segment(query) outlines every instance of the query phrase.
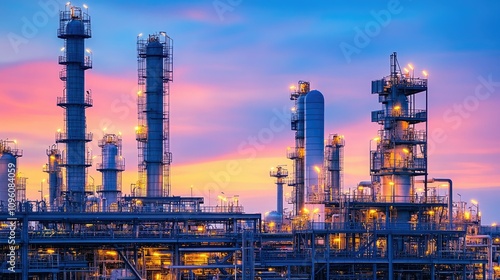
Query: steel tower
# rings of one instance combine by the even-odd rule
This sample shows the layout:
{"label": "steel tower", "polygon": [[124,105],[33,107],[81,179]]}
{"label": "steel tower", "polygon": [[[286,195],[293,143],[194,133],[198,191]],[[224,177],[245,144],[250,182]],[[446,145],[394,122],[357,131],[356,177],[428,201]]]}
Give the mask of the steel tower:
{"label": "steel tower", "polygon": [[328,139],[325,148],[325,170],[326,174],[325,179],[325,201],[330,202],[338,199],[340,194],[343,181],[342,174],[343,176],[343,157],[345,142],[345,138],[341,135],[335,134],[331,134]]}
{"label": "steel tower", "polygon": [[291,130],[295,130],[295,147],[288,151],[287,156],[290,159],[294,161],[294,176],[293,180],[289,182],[289,186],[293,186],[292,202],[294,203],[294,215],[297,216],[301,214],[305,204],[305,181],[304,177],[305,165],[305,130],[304,125],[305,113],[305,97],[311,88],[309,82],[299,81],[297,89],[295,86],[290,87],[292,91],[290,97],[295,103],[292,109],[291,122]]}
{"label": "steel tower", "polygon": [[283,190],[284,180],[288,175],[288,170],[282,166],[276,166],[278,167],[274,168],[270,171],[270,177],[275,177],[276,179],[277,195],[277,210],[276,208],[277,213],[281,215],[282,218],[283,214]]}
{"label": "steel tower", "polygon": [[48,162],[43,168],[43,172],[48,173],[49,177],[48,184],[49,182],[49,202],[50,206],[58,206],[60,202],[59,199],[61,197],[62,187],[62,173],[60,165],[61,165],[61,153],[56,145],[53,145],[47,149],[46,153],[48,157]]}
{"label": "steel tower", "polygon": [[136,138],[138,142],[139,156],[139,178],[138,187],[140,191],[134,195],[153,197],[161,197],[170,196],[170,166],[172,157],[170,152],[169,117],[169,85],[173,77],[173,40],[163,32],[159,32],[144,38],[140,33],[137,40],[138,62],[138,115],[139,123],[136,129]]}
{"label": "steel tower", "polygon": [[102,173],[102,185],[98,190],[102,195],[104,209],[117,202],[118,199],[121,192],[121,173],[125,168],[125,161],[122,155],[122,139],[119,135],[111,134],[107,134],[97,143],[102,150],[102,162],[97,164],[96,169]]}
{"label": "steel tower", "polygon": [[[379,182],[381,186],[381,196],[394,202],[412,202],[414,193],[414,176],[427,176],[427,80],[428,79],[414,78],[413,73],[413,66],[409,65],[411,70],[404,68],[404,73],[400,68],[395,52],[391,56],[391,74],[383,79],[372,81],[372,94],[378,94],[383,110],[372,111],[372,122],[378,123],[381,127],[375,140],[374,149],[370,146],[370,170],[374,182]],[[416,97],[417,93],[425,93],[423,100],[419,100],[418,104],[426,109],[416,109]]]}
{"label": "steel tower", "polygon": [[90,91],[84,91],[84,71],[93,67],[90,55],[85,55],[86,52],[90,54],[90,51],[85,49],[85,39],[91,38],[91,23],[89,15],[79,7],[67,5],[65,10],[60,12],[60,25],[58,31],[58,37],[65,40],[65,45],[63,49],[64,55],[59,56],[59,64],[64,66],[60,73],[60,79],[65,82],[65,87],[63,91],[63,96],[57,98],[57,105],[61,107],[65,110],[65,127],[64,131],[59,131],[56,135],[56,143],[65,143],[66,149],[62,156],[62,164],[66,169],[66,199],[73,210],[84,210],[83,204],[85,200],[85,196],[87,176],[87,169],[91,164],[91,155],[89,150],[87,150],[86,143],[92,141],[92,134],[86,132],[86,122],[85,109],[92,106],[92,100]]}

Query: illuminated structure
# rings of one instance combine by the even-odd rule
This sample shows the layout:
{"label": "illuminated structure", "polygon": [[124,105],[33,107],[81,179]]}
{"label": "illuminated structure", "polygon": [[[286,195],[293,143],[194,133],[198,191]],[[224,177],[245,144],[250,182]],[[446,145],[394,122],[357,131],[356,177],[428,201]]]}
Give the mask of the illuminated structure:
{"label": "illuminated structure", "polygon": [[288,184],[294,187],[292,198],[294,205],[294,214],[299,215],[304,207],[306,198],[312,197],[319,192],[320,186],[320,171],[323,167],[324,147],[324,99],[322,93],[316,90],[310,90],[310,82],[298,81],[298,87],[292,86],[290,99],[295,102],[292,112],[291,121],[291,129],[295,131],[295,147],[288,151],[287,157],[293,160],[294,164],[294,177]]}
{"label": "illuminated structure", "polygon": [[138,188],[139,192],[133,195],[137,196],[158,197],[166,197],[170,195],[170,166],[172,158],[170,150],[169,119],[169,84],[173,78],[173,46],[172,39],[163,32],[150,35],[145,38],[140,34],[137,40],[138,62],[138,82],[139,86],[138,97],[138,115],[139,123],[136,130],[136,138],[138,142],[139,156],[139,177]]}
{"label": "illuminated structure", "polygon": [[101,193],[102,203],[105,210],[108,207],[116,204],[121,194],[122,180],[121,172],[125,170],[125,161],[122,155],[122,139],[120,135],[110,134],[105,134],[98,144],[98,145],[102,150],[102,162],[97,164],[96,169],[102,173],[102,185],[97,192]]}
{"label": "illuminated structure", "polygon": [[[310,136],[317,141],[322,134],[322,97],[319,92],[310,91],[308,82],[299,82],[299,89],[292,94],[296,114],[292,115],[292,129],[296,130],[296,146],[288,155],[294,162],[295,213],[286,228],[270,230],[269,225],[263,224],[260,214],[245,214],[241,205],[204,206],[202,197],[171,197],[165,179],[165,168],[170,162],[168,144],[168,112],[165,108],[165,87],[171,79],[171,65],[165,68],[165,60],[171,59],[171,40],[164,34],[151,35],[145,40],[139,39],[139,65],[144,57],[147,67],[139,68],[139,80],[143,79],[146,86],[139,94],[140,121],[137,131],[139,146],[143,194],[140,187],[130,196],[119,196],[119,174],[123,167],[121,156],[121,138],[113,134],[106,134],[98,144],[102,149],[102,162],[96,166],[103,173],[103,186],[99,190],[101,197],[91,195],[85,188],[87,160],[85,142],[90,139],[85,132],[84,109],[91,105],[90,97],[83,94],[83,71],[87,66],[83,54],[83,38],[90,35],[90,22],[88,16],[75,6],[61,13],[60,37],[66,38],[67,55],[60,59],[67,67],[67,94],[57,103],[66,109],[66,131],[59,134],[59,142],[66,143],[66,156],[54,146],[47,152],[49,183],[60,178],[57,166],[66,166],[67,191],[61,206],[57,202],[57,185],[50,187],[49,206],[45,204],[43,197],[38,201],[27,201],[19,196],[11,213],[6,207],[0,207],[0,238],[4,240],[14,239],[17,246],[13,249],[5,242],[1,243],[0,270],[3,279],[145,279],[166,280],[195,279],[204,280],[223,279],[261,280],[266,279],[492,279],[498,276],[499,267],[495,262],[500,244],[500,229],[496,226],[482,227],[478,202],[452,202],[452,180],[427,178],[425,146],[427,138],[417,125],[426,125],[427,112],[413,108],[415,95],[427,91],[427,79],[417,78],[400,70],[395,53],[391,57],[391,76],[373,82],[373,93],[377,94],[385,109],[373,113],[371,118],[382,126],[370,155],[372,181],[360,183],[354,190],[346,192],[342,187],[344,137],[332,134],[327,140],[324,153],[318,142],[311,140],[312,147],[307,145],[308,109],[314,122]],[[317,180],[324,178],[326,187],[312,190],[319,195],[312,202],[324,204],[324,222],[304,215],[306,181],[307,161],[319,169]],[[22,152],[0,140],[0,168],[15,162]],[[288,171],[279,168],[269,174],[277,178],[278,196],[277,212],[282,210],[282,185]],[[434,182],[446,182],[448,196],[433,193]],[[5,190],[5,168],[0,175],[0,189]],[[307,158],[308,149],[314,150],[312,159]],[[104,197],[108,203],[98,203]],[[312,103],[308,106],[308,93]]]}
{"label": "illuminated structure", "polygon": [[48,163],[44,165],[43,170],[44,172],[48,173],[49,177],[48,184],[49,182],[49,205],[57,206],[62,204],[61,198],[63,179],[62,181],[61,158],[61,153],[56,145],[52,145],[46,152],[48,157]]}
{"label": "illuminated structure", "polygon": [[62,97],[57,97],[57,105],[65,110],[64,120],[65,129],[56,133],[56,143],[64,143],[66,148],[63,152],[60,166],[65,167],[66,175],[65,197],[67,209],[71,211],[84,211],[85,196],[90,190],[86,189],[87,185],[87,169],[91,164],[92,157],[90,151],[86,148],[86,143],[92,141],[92,134],[86,132],[86,121],[85,110],[93,104],[90,90],[85,91],[84,87],[85,83],[84,71],[93,67],[89,49],[85,49],[85,39],[91,38],[91,25],[90,16],[83,10],[68,3],[65,10],[60,12],[60,23],[57,36],[65,41],[65,47],[61,50],[65,53],[59,57],[59,63],[64,66],[60,73],[60,79],[65,82],[65,86]]}

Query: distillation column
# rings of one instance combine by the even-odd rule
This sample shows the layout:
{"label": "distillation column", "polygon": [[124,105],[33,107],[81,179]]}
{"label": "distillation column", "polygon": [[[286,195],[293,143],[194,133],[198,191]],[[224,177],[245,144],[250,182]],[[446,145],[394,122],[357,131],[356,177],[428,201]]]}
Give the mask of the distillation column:
{"label": "distillation column", "polygon": [[305,149],[305,130],[304,126],[305,112],[305,97],[311,88],[309,82],[299,81],[298,84],[298,88],[294,86],[290,87],[292,91],[290,97],[295,103],[292,109],[291,122],[291,130],[295,130],[295,147],[287,152],[287,157],[294,161],[294,179],[288,184],[293,187],[292,201],[294,204],[294,209],[293,214],[296,216],[300,215],[305,206],[305,183],[304,174],[305,167],[304,163]]}
{"label": "distillation column", "polygon": [[61,195],[62,189],[62,173],[60,165],[61,163],[61,153],[56,145],[52,145],[46,152],[48,157],[48,162],[43,168],[43,172],[48,173],[49,177],[48,184],[49,182],[49,202],[50,206],[59,206],[61,201],[59,199]]}
{"label": "distillation column", "polygon": [[391,56],[391,75],[381,80],[372,81],[372,94],[378,94],[383,110],[372,111],[372,122],[378,122],[381,127],[375,140],[375,149],[370,151],[370,169],[373,181],[381,183],[381,196],[386,200],[394,202],[413,202],[414,186],[414,176],[427,176],[427,117],[426,110],[415,109],[416,103],[415,99],[417,93],[425,93],[425,99],[421,102],[427,109],[427,79],[415,78],[412,72],[405,69],[405,74],[401,71],[395,52]]}
{"label": "distillation column", "polygon": [[321,179],[324,174],[322,175],[324,159],[324,98],[321,92],[315,90],[311,90],[306,94],[304,102],[305,106],[304,115],[305,145],[305,155],[304,159],[305,173],[305,184],[306,194],[309,202],[321,200],[318,196],[324,193]]}
{"label": "distillation column", "polygon": [[122,155],[122,139],[119,135],[111,134],[106,134],[98,143],[99,147],[101,148],[102,162],[97,164],[96,170],[102,173],[102,185],[98,191],[102,195],[103,207],[105,209],[116,203],[121,193],[122,177],[122,171],[124,171],[125,161]]}
{"label": "distillation column", "polygon": [[91,164],[91,155],[86,146],[86,143],[92,140],[92,133],[86,133],[86,122],[85,109],[92,106],[91,92],[84,90],[84,71],[88,69],[92,68],[91,57],[85,55],[85,39],[91,38],[91,23],[89,15],[79,7],[66,5],[66,9],[60,12],[60,25],[58,31],[58,37],[65,40],[64,55],[59,57],[59,64],[64,65],[64,69],[60,73],[60,79],[65,82],[65,88],[63,91],[63,96],[57,98],[57,105],[61,107],[65,110],[65,130],[56,134],[56,143],[64,143],[67,149],[63,153],[61,166],[66,167],[66,199],[73,210],[78,211],[84,209],[83,205],[85,200],[87,176],[87,169]]}
{"label": "distillation column", "polygon": [[146,197],[161,197],[170,195],[170,171],[171,155],[169,145],[170,138],[169,133],[169,83],[172,79],[172,39],[163,32],[143,38],[141,33],[137,40],[138,50],[138,82],[140,89],[138,93],[138,103],[139,125],[135,136],[138,141],[139,155],[139,188],[146,190]]}
{"label": "distillation column", "polygon": [[343,180],[342,181],[343,163],[343,152],[345,144],[345,138],[341,135],[334,134],[329,136],[327,144],[325,147],[325,169],[326,173],[325,180],[325,201],[329,202],[334,201],[338,201],[342,186]]}

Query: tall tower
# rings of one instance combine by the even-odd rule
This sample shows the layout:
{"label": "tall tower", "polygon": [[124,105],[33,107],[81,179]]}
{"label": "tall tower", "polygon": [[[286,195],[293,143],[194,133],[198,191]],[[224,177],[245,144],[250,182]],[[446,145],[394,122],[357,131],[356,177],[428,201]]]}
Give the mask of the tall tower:
{"label": "tall tower", "polygon": [[119,135],[111,134],[107,134],[98,142],[98,146],[102,148],[102,162],[97,164],[96,169],[102,173],[102,185],[98,192],[102,193],[103,204],[104,208],[110,206],[114,203],[116,203],[121,193],[122,178],[121,173],[124,169],[125,165],[125,161],[122,155],[122,140]]}
{"label": "tall tower", "polygon": [[63,50],[64,54],[59,57],[59,63],[64,67],[60,73],[60,78],[65,84],[62,97],[57,97],[57,105],[64,109],[64,131],[58,131],[56,135],[56,143],[65,143],[66,149],[62,155],[62,166],[66,168],[66,199],[73,211],[84,211],[83,204],[85,200],[85,196],[87,177],[87,169],[91,164],[91,155],[85,144],[92,140],[92,134],[86,132],[86,122],[85,109],[92,106],[91,92],[84,90],[85,79],[83,71],[92,68],[91,56],[84,53],[91,53],[85,49],[85,39],[91,38],[91,23],[89,15],[79,7],[67,5],[65,10],[60,12],[60,25],[58,31],[58,37],[64,40],[65,44]]}
{"label": "tall tower", "polygon": [[294,204],[294,215],[298,216],[304,208],[305,202],[305,181],[304,174],[305,167],[304,163],[305,155],[305,130],[304,126],[305,110],[305,97],[311,88],[309,82],[299,81],[298,83],[298,87],[292,86],[291,91],[290,100],[294,100],[294,107],[292,108],[291,123],[291,130],[295,130],[295,147],[291,149],[287,152],[287,157],[293,161],[294,175],[293,180],[289,182],[289,186],[293,186],[292,201]]}
{"label": "tall tower", "polygon": [[164,31],[147,36],[145,39],[140,33],[137,40],[138,62],[138,119],[139,123],[136,129],[136,138],[138,142],[139,156],[139,177],[138,188],[143,191],[139,195],[150,197],[162,197],[170,195],[170,167],[172,156],[170,152],[169,119],[169,85],[173,77],[173,41]]}
{"label": "tall tower", "polygon": [[291,129],[296,131],[295,136],[295,147],[288,152],[287,156],[294,161],[294,179],[288,184],[294,187],[292,200],[295,204],[294,211],[294,215],[299,215],[304,208],[306,194],[308,199],[313,197],[319,192],[323,192],[320,189],[321,176],[320,172],[323,168],[324,154],[324,99],[322,93],[316,90],[311,91],[309,82],[299,81],[298,88],[292,86],[291,100],[295,101],[295,105],[292,109],[291,124]]}
{"label": "tall tower", "polygon": [[49,177],[48,183],[49,185],[49,204],[52,206],[57,206],[61,203],[60,199],[62,190],[62,173],[60,165],[61,165],[61,153],[56,145],[52,145],[46,152],[48,157],[48,162],[43,168],[43,172],[48,173]]}
{"label": "tall tower", "polygon": [[324,98],[321,92],[317,90],[311,90],[306,94],[304,102],[305,103],[304,118],[305,142],[305,155],[304,159],[305,173],[305,187],[307,198],[307,202],[311,202],[317,200],[316,197],[324,192],[321,179],[324,161]]}
{"label": "tall tower", "polygon": [[343,172],[343,152],[345,144],[345,138],[341,135],[335,134],[331,134],[328,139],[325,148],[325,170],[326,174],[325,179],[325,201],[330,202],[338,200],[343,182],[342,178]]}
{"label": "tall tower", "polygon": [[[401,71],[395,52],[390,56],[391,64],[391,74],[383,79],[372,81],[372,94],[378,94],[379,101],[382,105],[382,110],[372,111],[372,121],[381,125],[375,140],[375,144],[371,144],[370,150],[370,170],[373,182],[380,182],[381,188],[380,195],[389,201],[396,202],[411,202],[414,192],[414,181],[416,176],[427,176],[427,79],[416,78],[413,74],[413,66],[410,65],[411,70]],[[425,109],[416,109],[417,103],[421,106],[425,106]],[[419,93],[425,93],[419,95],[419,101],[416,100]]]}

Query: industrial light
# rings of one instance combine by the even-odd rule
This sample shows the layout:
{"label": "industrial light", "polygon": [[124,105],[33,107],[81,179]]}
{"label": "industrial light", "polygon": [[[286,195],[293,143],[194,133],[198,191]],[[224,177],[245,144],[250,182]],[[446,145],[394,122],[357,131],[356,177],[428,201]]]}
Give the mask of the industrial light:
{"label": "industrial light", "polygon": [[404,68],[404,71],[407,73],[409,73],[409,70],[406,68]]}
{"label": "industrial light", "polygon": [[397,104],[394,108],[394,110],[399,110],[402,108],[398,105]]}
{"label": "industrial light", "polygon": [[88,6],[85,4],[83,4],[83,7],[86,9],[88,9]]}
{"label": "industrial light", "polygon": [[70,4],[72,3],[68,1],[66,4],[66,6],[72,5]]}
{"label": "industrial light", "polygon": [[322,172],[321,171],[321,170],[318,166],[314,166],[315,171],[318,173]]}
{"label": "industrial light", "polygon": [[47,253],[49,254],[53,254],[55,251],[52,249],[47,249]]}
{"label": "industrial light", "polygon": [[139,33],[138,36],[138,37],[142,37],[143,33]]}
{"label": "industrial light", "polygon": [[478,203],[478,201],[474,199],[469,200],[472,201],[470,202],[477,205]]}
{"label": "industrial light", "polygon": [[425,70],[423,70],[422,73],[426,78],[428,76],[428,72]]}
{"label": "industrial light", "polygon": [[380,141],[380,137],[376,137],[371,140],[375,141]]}
{"label": "industrial light", "polygon": [[87,53],[91,53],[91,51],[88,47],[86,50]]}
{"label": "industrial light", "polygon": [[414,70],[414,68],[412,64],[408,64],[408,67],[412,70]]}
{"label": "industrial light", "polygon": [[61,52],[65,50],[65,47],[62,47],[60,50]]}
{"label": "industrial light", "polygon": [[162,34],[160,35],[166,36],[166,32],[163,31],[159,33]]}
{"label": "industrial light", "polygon": [[410,152],[409,149],[405,148],[402,149],[404,153],[408,154]]}
{"label": "industrial light", "polygon": [[290,90],[295,91],[296,90],[296,86],[295,85],[291,85],[290,88]]}

